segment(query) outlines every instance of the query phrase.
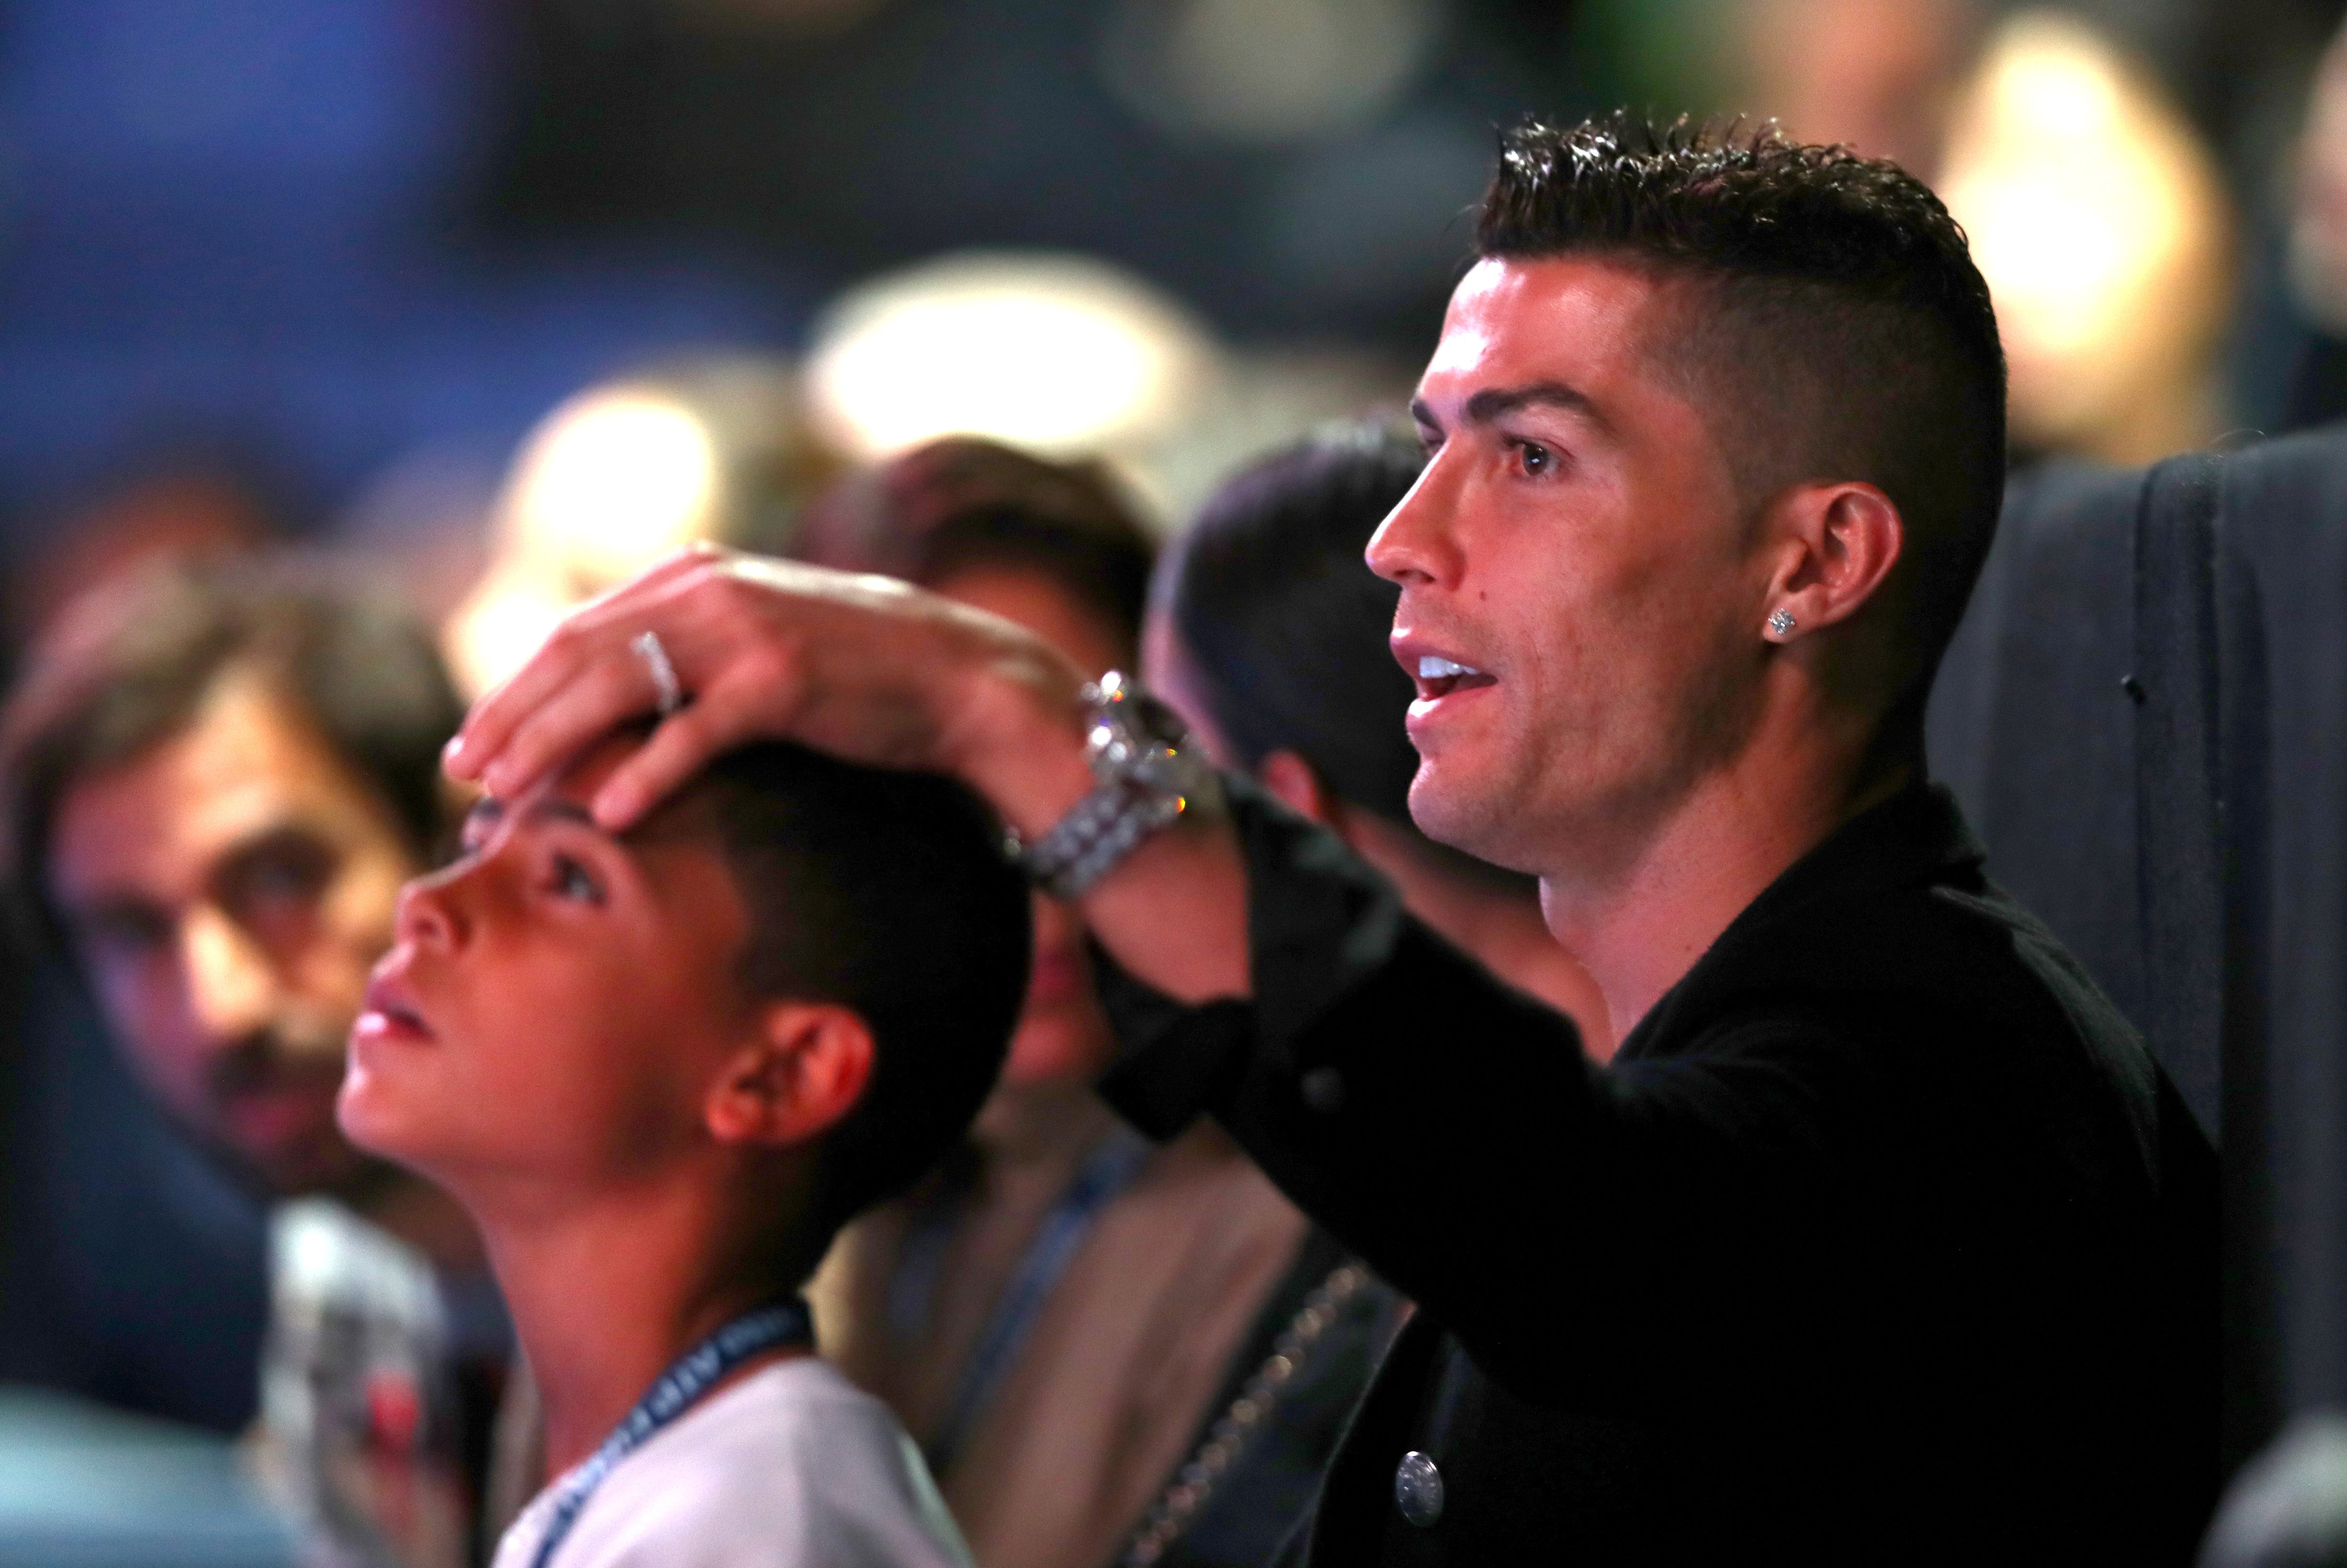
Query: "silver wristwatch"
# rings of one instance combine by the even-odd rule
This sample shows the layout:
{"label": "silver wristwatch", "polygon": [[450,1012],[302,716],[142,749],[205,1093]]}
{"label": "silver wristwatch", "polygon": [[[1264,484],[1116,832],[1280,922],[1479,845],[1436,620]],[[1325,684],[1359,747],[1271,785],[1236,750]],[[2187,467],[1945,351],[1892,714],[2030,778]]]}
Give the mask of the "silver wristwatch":
{"label": "silver wristwatch", "polygon": [[1174,710],[1126,676],[1112,671],[1083,691],[1087,718],[1087,759],[1095,781],[1094,788],[1035,843],[1020,847],[1017,857],[1030,879],[1053,898],[1072,899],[1083,893],[1148,837],[1170,824],[1200,801],[1217,799],[1218,783],[1213,769]]}

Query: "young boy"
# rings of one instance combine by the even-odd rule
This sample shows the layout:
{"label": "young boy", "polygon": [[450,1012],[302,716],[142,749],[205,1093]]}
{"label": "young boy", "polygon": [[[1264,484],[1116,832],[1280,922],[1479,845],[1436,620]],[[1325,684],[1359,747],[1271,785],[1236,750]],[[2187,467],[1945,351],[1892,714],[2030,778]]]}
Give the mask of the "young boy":
{"label": "young boy", "polygon": [[844,1221],[931,1166],[970,1120],[998,1071],[1027,972],[1027,893],[983,808],[944,779],[851,768],[787,746],[758,745],[723,758],[660,813],[617,838],[595,828],[585,803],[638,740],[621,737],[530,795],[474,808],[459,860],[403,891],[395,948],[378,968],[354,1038],[339,1115],[354,1142],[426,1173],[461,1198],[477,1220],[544,1403],[550,1484],[507,1532],[496,1568],[731,1568],[747,1564],[963,1565],[969,1560],[911,1444],[887,1411],[815,1357],[799,1288]]}

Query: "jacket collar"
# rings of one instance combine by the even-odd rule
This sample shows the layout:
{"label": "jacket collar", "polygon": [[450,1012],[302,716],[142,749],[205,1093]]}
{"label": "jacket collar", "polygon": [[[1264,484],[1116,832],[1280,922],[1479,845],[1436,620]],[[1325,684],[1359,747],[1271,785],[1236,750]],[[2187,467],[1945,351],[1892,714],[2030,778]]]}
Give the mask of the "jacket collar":
{"label": "jacket collar", "polygon": [[1627,1054],[1670,1027],[1672,1016],[1721,969],[1733,965],[1745,948],[1766,943],[1773,932],[1824,902],[1841,902],[1897,888],[1972,879],[1986,855],[1950,791],[1942,785],[1919,780],[1846,822],[1782,873],[1736,917],[1683,977],[1655,1004],[1622,1042]]}

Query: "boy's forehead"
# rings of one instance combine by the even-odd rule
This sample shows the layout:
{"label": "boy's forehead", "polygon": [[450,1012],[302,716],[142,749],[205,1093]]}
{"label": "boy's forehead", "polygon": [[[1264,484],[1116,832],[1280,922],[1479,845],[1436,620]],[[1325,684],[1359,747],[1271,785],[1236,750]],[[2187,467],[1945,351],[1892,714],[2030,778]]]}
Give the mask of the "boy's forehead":
{"label": "boy's forehead", "polygon": [[[607,780],[648,742],[648,733],[629,729],[609,736],[584,751],[565,769],[551,776],[516,806],[525,807],[537,802],[559,802],[590,813],[593,799]],[[696,807],[702,794],[702,777],[696,776],[679,787],[632,828],[614,836],[621,843],[638,845],[671,840],[680,836],[695,837],[702,820]]]}
{"label": "boy's forehead", "polygon": [[645,744],[645,738],[631,732],[611,734],[581,753],[573,762],[540,787],[545,796],[589,805],[600,787]]}

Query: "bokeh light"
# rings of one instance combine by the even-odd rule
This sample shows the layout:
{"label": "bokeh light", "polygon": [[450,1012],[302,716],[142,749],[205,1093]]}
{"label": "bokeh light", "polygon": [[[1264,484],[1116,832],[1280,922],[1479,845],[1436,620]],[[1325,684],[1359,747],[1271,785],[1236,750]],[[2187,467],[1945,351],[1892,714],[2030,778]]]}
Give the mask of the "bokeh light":
{"label": "bokeh light", "polygon": [[2151,75],[2086,23],[2067,15],[2035,11],[2009,17],[1992,36],[1974,81],[1958,102],[1940,191],[1965,229],[1997,308],[2011,370],[2011,406],[2015,439],[2028,445],[2079,450],[2118,461],[2145,461],[2211,434],[2209,361],[2223,326],[2230,283],[2230,212],[2212,158]]}
{"label": "bokeh light", "polygon": [[1204,330],[1184,309],[1133,276],[1098,260],[1072,256],[976,254],[942,259],[876,280],[843,297],[820,323],[805,373],[813,419],[823,434],[856,459],[876,460],[947,433],[980,434],[1053,454],[1133,451],[1178,427],[1214,373],[1215,354]]}

